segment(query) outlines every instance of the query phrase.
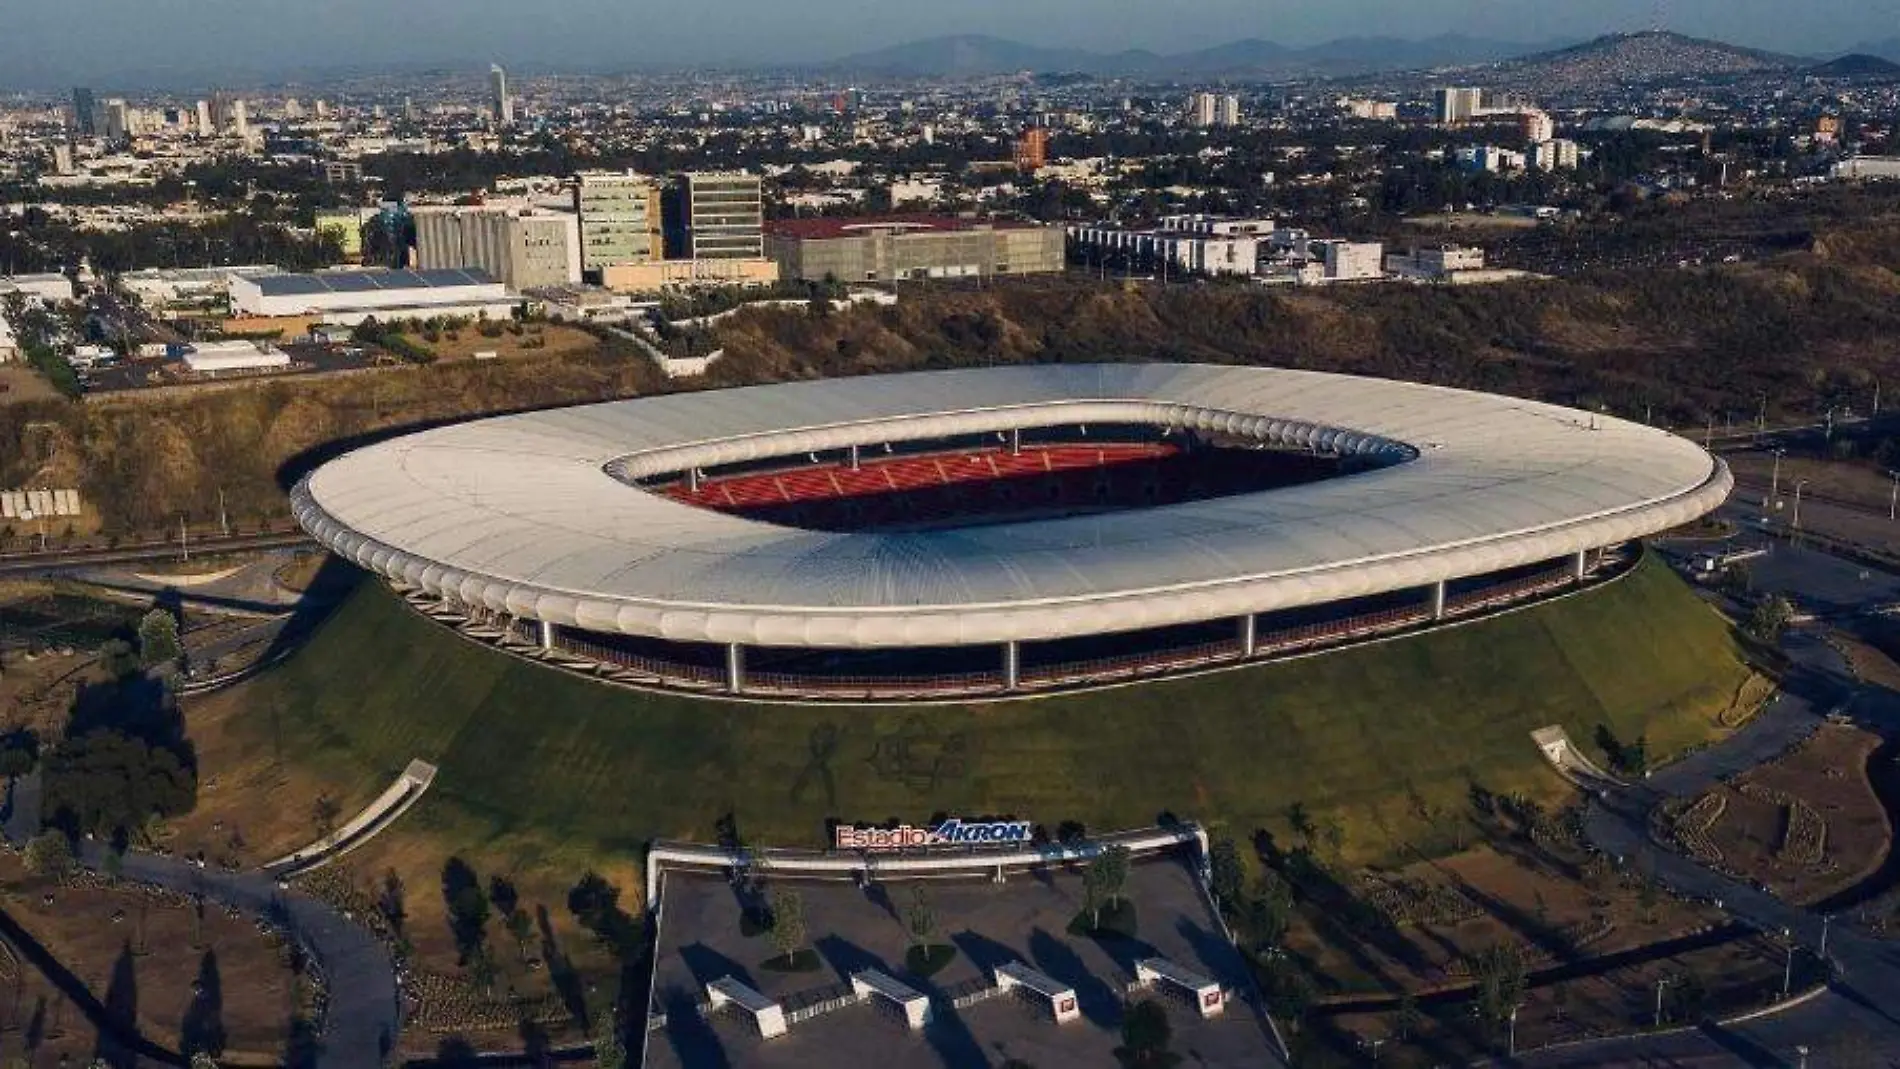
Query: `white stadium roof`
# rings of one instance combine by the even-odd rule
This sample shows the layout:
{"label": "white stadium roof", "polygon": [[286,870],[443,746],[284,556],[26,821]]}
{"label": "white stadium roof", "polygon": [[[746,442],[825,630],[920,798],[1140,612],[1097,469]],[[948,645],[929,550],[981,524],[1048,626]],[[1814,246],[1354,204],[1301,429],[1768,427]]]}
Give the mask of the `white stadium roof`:
{"label": "white stadium roof", "polygon": [[[395,438],[324,465],[295,488],[292,507],[303,526],[339,554],[389,578],[473,605],[586,630],[703,642],[846,648],[956,645],[1113,632],[1329,602],[1537,563],[1655,533],[1714,510],[1733,486],[1726,466],[1690,442],[1654,428],[1519,399],[1390,381],[1264,368],[1128,364],[1019,367],[853,378],[664,396],[482,420]],[[680,503],[629,484],[642,475],[841,446],[1017,427],[1134,422],[1185,426],[1402,460],[1369,471],[1305,485],[1141,510],[921,532],[835,533],[788,528]]]}

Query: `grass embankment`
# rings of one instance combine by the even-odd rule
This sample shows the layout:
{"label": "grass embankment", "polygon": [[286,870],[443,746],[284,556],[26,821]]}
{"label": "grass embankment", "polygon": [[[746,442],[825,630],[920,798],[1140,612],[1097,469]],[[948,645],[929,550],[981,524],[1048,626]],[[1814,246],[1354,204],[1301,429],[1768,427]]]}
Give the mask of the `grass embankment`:
{"label": "grass embankment", "polygon": [[1660,565],[1646,564],[1626,580],[1583,596],[1437,634],[1292,662],[1130,688],[1028,701],[917,709],[822,708],[717,702],[613,689],[481,649],[416,616],[379,587],[365,584],[289,664],[208,703],[227,708],[228,758],[283,756],[351,797],[375,793],[415,756],[439,763],[442,774],[406,826],[446,834],[456,850],[508,850],[519,863],[633,853],[651,836],[710,838],[715,819],[730,809],[755,840],[817,845],[826,819],[922,818],[934,811],[1015,813],[1050,825],[1074,819],[1099,829],[1149,824],[1164,809],[1244,833],[1261,826],[1283,831],[1289,804],[1342,823],[1348,857],[1373,861],[1406,844],[1431,848],[1444,830],[1430,811],[1462,812],[1469,785],[1546,797],[1562,792],[1528,740],[1533,728],[1562,723],[1586,747],[1604,724],[1625,742],[1644,736],[1655,759],[1705,740],[1747,671],[1727,626]]}

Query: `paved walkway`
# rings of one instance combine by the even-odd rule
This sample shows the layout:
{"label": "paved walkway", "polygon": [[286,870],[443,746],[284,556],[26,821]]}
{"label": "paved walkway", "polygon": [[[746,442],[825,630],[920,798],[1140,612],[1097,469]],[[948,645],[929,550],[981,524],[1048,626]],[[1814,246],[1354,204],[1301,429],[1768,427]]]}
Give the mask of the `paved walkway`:
{"label": "paved walkway", "polygon": [[[1839,655],[1813,632],[1794,631],[1782,643],[1792,663],[1782,694],[1750,724],[1729,739],[1658,771],[1639,784],[1607,790],[1586,807],[1584,833],[1600,849],[1685,895],[1717,903],[1735,919],[1770,934],[1784,933],[1810,952],[1821,951],[1824,918],[1657,845],[1648,835],[1648,812],[1660,801],[1697,795],[1723,778],[1771,760],[1807,736],[1835,712],[1886,738],[1900,737],[1900,694],[1855,682]],[[1621,1064],[1794,1065],[1801,1045],[1817,1051],[1850,1030],[1864,1034],[1870,1058],[1900,1057],[1900,948],[1840,923],[1826,926],[1826,954],[1837,970],[1831,992],[1809,1004],[1730,1028],[1716,1026],[1663,1036],[1642,1036],[1525,1055],[1518,1061],[1542,1067]],[[1890,598],[1897,581],[1813,552],[1777,547],[1773,565],[1755,569],[1757,584],[1801,598],[1812,590],[1834,608],[1850,610]]]}
{"label": "paved walkway", "polygon": [[[184,859],[131,851],[123,859],[122,876],[239,909],[248,915],[271,919],[307,950],[325,979],[329,998],[324,1030],[311,1063],[319,1069],[360,1069],[382,1065],[400,1029],[400,1008],[392,961],[381,943],[365,928],[314,897],[279,889],[271,877],[255,872],[228,873],[204,868]],[[40,819],[38,773],[17,780],[5,828],[6,836],[17,845],[38,832]],[[106,848],[98,842],[82,842],[78,859],[90,869],[103,870]]]}

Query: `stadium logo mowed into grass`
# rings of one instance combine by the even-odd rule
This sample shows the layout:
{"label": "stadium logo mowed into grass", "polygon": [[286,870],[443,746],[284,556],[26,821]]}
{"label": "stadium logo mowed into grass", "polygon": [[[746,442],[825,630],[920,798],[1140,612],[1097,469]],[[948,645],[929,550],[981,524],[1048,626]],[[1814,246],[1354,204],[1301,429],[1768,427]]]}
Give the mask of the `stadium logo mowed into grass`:
{"label": "stadium logo mowed into grass", "polygon": [[907,824],[886,828],[839,824],[834,829],[835,849],[883,851],[953,846],[1017,845],[1031,841],[1031,824],[1026,821],[985,821],[969,822],[952,817],[933,827],[919,827]]}

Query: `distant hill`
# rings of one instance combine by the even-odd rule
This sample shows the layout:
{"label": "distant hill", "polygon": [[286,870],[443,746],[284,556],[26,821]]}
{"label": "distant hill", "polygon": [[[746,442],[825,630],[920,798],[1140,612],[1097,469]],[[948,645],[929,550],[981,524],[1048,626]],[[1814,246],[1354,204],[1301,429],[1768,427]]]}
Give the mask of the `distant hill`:
{"label": "distant hill", "polygon": [[1165,55],[1143,50],[1107,53],[1067,48],[1050,48],[984,35],[957,35],[909,42],[842,58],[825,65],[825,69],[848,74],[871,74],[895,77],[972,77],[1023,72],[1074,72],[1106,77],[1186,78],[1248,78],[1341,75],[1497,62],[1547,46],[1452,35],[1416,40],[1385,37],[1347,37],[1300,49],[1254,37],[1209,48]]}
{"label": "distant hill", "polygon": [[1900,63],[1900,35],[1879,40],[1861,42],[1848,50],[1848,54],[1868,55]]}
{"label": "distant hill", "polygon": [[1803,69],[1803,73],[1819,78],[1855,78],[1876,79],[1900,77],[1900,64],[1879,56],[1862,53],[1853,53]]}
{"label": "distant hill", "polygon": [[1636,84],[1668,78],[1726,75],[1778,70],[1791,70],[1803,64],[1798,58],[1665,31],[1606,35],[1575,46],[1519,58],[1505,65],[1504,73],[1510,80],[1551,90],[1583,89],[1616,84]]}

